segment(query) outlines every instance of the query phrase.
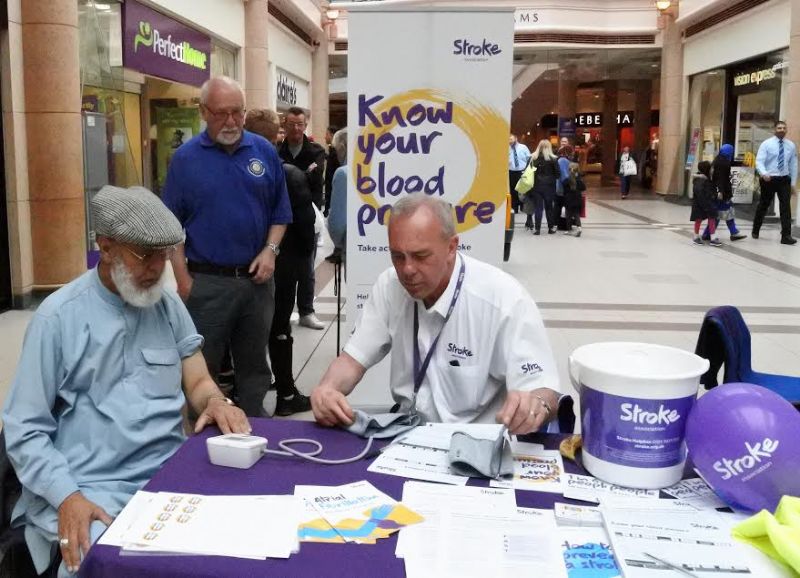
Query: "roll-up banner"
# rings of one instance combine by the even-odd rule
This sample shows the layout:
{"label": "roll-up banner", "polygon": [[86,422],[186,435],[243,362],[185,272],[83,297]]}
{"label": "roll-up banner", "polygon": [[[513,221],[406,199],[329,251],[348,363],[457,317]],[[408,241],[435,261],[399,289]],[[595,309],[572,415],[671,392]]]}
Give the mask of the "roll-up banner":
{"label": "roll-up banner", "polygon": [[[348,16],[348,138],[347,327],[351,332],[379,274],[390,266],[387,226],[392,204],[409,194],[430,195],[452,204],[462,253],[499,266],[503,255],[506,196],[508,192],[508,146],[511,99],[514,20],[513,9],[484,8],[467,3],[465,8],[402,9],[391,5],[349,8]],[[367,407],[390,406],[387,362],[366,373],[364,381],[352,394],[351,403]]]}

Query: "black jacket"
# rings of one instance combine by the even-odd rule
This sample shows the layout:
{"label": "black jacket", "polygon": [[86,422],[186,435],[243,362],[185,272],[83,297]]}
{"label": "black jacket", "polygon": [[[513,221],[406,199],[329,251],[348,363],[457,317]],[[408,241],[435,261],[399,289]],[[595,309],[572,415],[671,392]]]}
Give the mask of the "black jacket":
{"label": "black jacket", "polygon": [[717,155],[712,164],[712,181],[715,186],[717,192],[721,193],[724,201],[729,201],[733,196],[731,180],[731,160],[722,155]]}
{"label": "black jacket", "polygon": [[693,196],[692,209],[690,219],[692,221],[712,218],[716,218],[717,214],[716,199],[716,190],[712,183],[705,175],[697,173],[693,179]]}
{"label": "black jacket", "polygon": [[[288,139],[285,139],[278,149],[278,153],[283,162],[293,165],[305,173],[313,202],[321,209],[323,201],[323,184],[325,160],[325,151],[323,147],[316,143],[311,142],[304,134],[302,147],[296,158],[293,158],[290,151]],[[316,164],[315,168],[309,172],[308,169],[312,164]]]}
{"label": "black jacket", "polygon": [[536,170],[534,177],[534,182],[533,191],[541,194],[548,198],[555,196],[557,184],[557,180],[560,175],[557,159],[545,160],[543,156],[531,161]]}
{"label": "black jacket", "polygon": [[288,227],[281,243],[281,255],[302,256],[307,256],[312,254],[316,244],[314,225],[316,216],[312,206],[312,197],[308,182],[307,174],[292,164],[284,163],[284,168],[288,193],[294,221]]}

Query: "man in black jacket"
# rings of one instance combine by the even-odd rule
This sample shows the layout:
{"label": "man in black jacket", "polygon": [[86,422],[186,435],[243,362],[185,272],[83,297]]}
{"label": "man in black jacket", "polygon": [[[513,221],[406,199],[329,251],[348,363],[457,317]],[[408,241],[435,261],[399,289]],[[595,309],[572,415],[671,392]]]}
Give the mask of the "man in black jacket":
{"label": "man in black jacket", "polygon": [[[317,208],[321,208],[323,203],[323,182],[325,159],[325,150],[321,145],[311,142],[305,134],[307,125],[305,112],[300,107],[290,107],[287,112],[285,119],[286,138],[277,150],[283,162],[299,168],[305,175],[311,194],[311,198]],[[297,294],[297,304],[300,316],[299,321],[300,325],[314,329],[324,329],[324,324],[316,317],[313,305],[315,280],[314,262],[316,255],[316,243],[314,250],[306,262],[306,274],[299,279]]]}

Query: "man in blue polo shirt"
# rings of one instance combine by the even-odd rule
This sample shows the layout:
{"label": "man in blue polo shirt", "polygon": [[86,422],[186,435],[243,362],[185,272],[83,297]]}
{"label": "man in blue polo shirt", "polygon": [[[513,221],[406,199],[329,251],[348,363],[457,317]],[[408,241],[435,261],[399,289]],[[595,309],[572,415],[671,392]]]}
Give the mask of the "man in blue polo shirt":
{"label": "man in blue polo shirt", "polygon": [[235,367],[238,404],[249,417],[264,416],[263,401],[271,381],[271,372],[265,355],[274,307],[274,287],[273,274],[280,243],[292,216],[282,166],[274,147],[264,138],[244,130],[244,94],[239,84],[227,77],[216,77],[206,82],[201,89],[200,106],[208,129],[180,147],[171,159],[162,199],[185,228],[186,242],[177,250],[172,260],[179,293],[184,300],[198,330],[206,340],[203,351],[212,376],[217,379],[223,357],[229,346]]}

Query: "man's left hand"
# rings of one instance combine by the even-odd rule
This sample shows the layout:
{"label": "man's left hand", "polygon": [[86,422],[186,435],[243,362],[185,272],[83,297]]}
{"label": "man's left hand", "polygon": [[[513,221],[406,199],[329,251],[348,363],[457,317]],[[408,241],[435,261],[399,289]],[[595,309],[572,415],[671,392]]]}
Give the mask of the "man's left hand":
{"label": "man's left hand", "polygon": [[249,270],[253,282],[257,284],[263,284],[273,276],[275,268],[275,260],[276,256],[272,248],[266,247],[256,257],[251,264]]}
{"label": "man's left hand", "polygon": [[[538,430],[555,416],[558,403],[558,393],[548,388],[540,388],[529,392],[509,391],[503,406],[496,416],[497,421],[507,426],[510,434],[517,435],[530,433]],[[549,405],[550,411],[546,410]]]}
{"label": "man's left hand", "polygon": [[243,411],[237,407],[229,405],[226,401],[219,397],[214,397],[209,400],[205,409],[199,417],[196,423],[195,429],[195,433],[199,433],[206,425],[215,424],[219,427],[223,434],[235,433],[250,434],[252,431],[249,421]]}

